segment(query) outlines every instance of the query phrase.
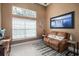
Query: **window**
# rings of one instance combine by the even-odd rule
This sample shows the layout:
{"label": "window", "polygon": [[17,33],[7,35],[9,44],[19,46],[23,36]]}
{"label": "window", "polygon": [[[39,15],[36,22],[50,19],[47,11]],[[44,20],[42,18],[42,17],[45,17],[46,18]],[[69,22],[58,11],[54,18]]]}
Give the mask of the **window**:
{"label": "window", "polygon": [[12,13],[13,15],[24,16],[36,18],[36,11],[35,11],[28,9],[21,8],[14,6],[13,5],[13,9]]}
{"label": "window", "polygon": [[[26,16],[26,18],[21,17],[23,18],[19,17],[16,17],[14,16],[13,15],[12,21],[12,36],[13,40],[20,40],[28,38],[35,38],[36,36],[36,19],[32,19],[30,16],[29,20]],[[12,11],[12,14],[15,15],[15,12],[14,14]],[[16,12],[16,14],[16,16],[17,14]],[[18,16],[20,16],[19,14]],[[14,7],[13,6],[13,8],[14,8]],[[18,8],[18,10],[19,10],[19,9]]]}

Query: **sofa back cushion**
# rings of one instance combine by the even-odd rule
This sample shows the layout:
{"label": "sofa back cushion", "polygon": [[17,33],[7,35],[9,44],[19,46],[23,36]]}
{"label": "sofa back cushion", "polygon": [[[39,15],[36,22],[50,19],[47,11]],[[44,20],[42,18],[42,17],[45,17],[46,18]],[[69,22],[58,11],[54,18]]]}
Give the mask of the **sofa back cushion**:
{"label": "sofa back cushion", "polygon": [[58,32],[57,35],[60,36],[66,36],[66,33],[62,32]]}
{"label": "sofa back cushion", "polygon": [[63,39],[68,39],[68,33],[64,32],[57,32],[57,36],[61,36],[65,38]]}
{"label": "sofa back cushion", "polygon": [[56,35],[58,33],[55,31],[53,31],[48,34]]}

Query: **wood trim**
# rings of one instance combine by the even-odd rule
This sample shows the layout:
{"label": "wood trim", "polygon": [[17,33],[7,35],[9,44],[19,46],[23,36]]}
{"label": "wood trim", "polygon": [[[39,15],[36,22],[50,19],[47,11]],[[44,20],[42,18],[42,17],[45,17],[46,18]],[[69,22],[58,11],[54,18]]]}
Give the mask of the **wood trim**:
{"label": "wood trim", "polygon": [[29,19],[36,20],[36,18],[24,16],[12,15],[12,17],[20,18]]}
{"label": "wood trim", "polygon": [[1,41],[4,43],[0,44],[0,46],[1,44],[4,49],[3,50],[3,56],[9,56],[10,55],[11,47],[11,38],[3,38]]}
{"label": "wood trim", "polygon": [[31,39],[26,39],[14,41],[12,41],[12,45],[15,44],[26,42],[35,40],[39,40],[36,38],[29,38]]}

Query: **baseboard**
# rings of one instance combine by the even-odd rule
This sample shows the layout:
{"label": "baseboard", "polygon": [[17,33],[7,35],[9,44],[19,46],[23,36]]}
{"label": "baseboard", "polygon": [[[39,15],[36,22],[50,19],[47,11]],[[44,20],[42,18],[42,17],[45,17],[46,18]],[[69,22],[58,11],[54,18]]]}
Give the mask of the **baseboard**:
{"label": "baseboard", "polygon": [[26,42],[36,40],[42,39],[40,38],[33,38],[31,39],[26,39],[14,41],[12,41],[12,45],[15,44]]}

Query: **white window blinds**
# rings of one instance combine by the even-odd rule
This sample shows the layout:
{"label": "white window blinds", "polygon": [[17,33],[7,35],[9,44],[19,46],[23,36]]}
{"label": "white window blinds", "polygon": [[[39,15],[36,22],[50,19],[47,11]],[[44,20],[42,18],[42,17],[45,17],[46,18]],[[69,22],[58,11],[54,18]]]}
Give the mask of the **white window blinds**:
{"label": "white window blinds", "polygon": [[13,36],[12,37],[13,39],[22,38],[35,38],[36,36],[36,20],[26,19],[17,18],[13,18],[12,25],[12,31],[13,29],[12,34]]}

